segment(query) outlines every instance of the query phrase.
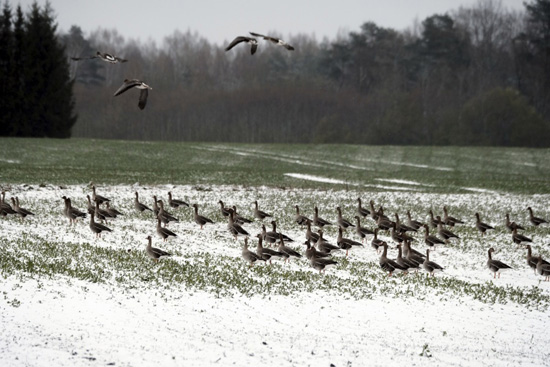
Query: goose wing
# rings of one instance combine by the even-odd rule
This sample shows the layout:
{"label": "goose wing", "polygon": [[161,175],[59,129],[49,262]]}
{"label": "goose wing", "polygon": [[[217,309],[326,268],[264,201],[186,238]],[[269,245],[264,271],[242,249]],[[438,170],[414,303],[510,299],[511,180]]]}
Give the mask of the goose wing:
{"label": "goose wing", "polygon": [[[114,96],[117,96],[123,93],[129,89],[141,84],[141,82],[136,79],[134,79],[130,80],[126,79],[123,84],[114,94]],[[140,95],[140,99],[141,101],[141,97]]]}

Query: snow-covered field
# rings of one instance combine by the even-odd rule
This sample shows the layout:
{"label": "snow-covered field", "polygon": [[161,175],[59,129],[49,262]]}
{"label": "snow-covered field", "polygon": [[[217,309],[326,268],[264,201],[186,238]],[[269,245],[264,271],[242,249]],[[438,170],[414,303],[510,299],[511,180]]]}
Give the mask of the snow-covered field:
{"label": "snow-covered field", "polygon": [[[524,365],[541,366],[549,364],[550,282],[546,282],[525,264],[526,250],[517,248],[503,224],[505,213],[528,228],[523,233],[533,238],[533,251],[549,258],[550,226],[534,228],[528,221],[526,206],[531,206],[537,215],[550,218],[549,197],[473,191],[472,194],[448,195],[422,193],[422,186],[413,182],[385,181],[384,186],[396,185],[394,190],[382,193],[342,190],[320,191],[228,186],[98,186],[98,193],[113,199],[113,206],[126,214],[108,223],[113,230],[96,240],[86,221],[70,227],[62,212],[64,195],[73,198],[73,205],[85,211],[86,194],[92,195],[87,185],[61,187],[13,186],[7,192],[7,198],[18,195],[22,206],[37,214],[22,221],[15,217],[0,217],[0,287],[1,293],[0,366],[123,366],[180,365],[353,366],[376,365]],[[425,220],[429,208],[441,215],[443,205],[467,223],[453,229],[462,239],[437,249],[430,258],[445,267],[445,272],[428,279],[424,273],[388,277],[378,266],[378,255],[369,245],[346,256],[343,252],[334,256],[340,264],[320,275],[303,259],[249,268],[241,258],[242,238],[237,242],[231,237],[219,209],[218,199],[227,206],[236,205],[241,215],[252,218],[253,200],[258,200],[261,209],[273,214],[278,229],[296,240],[292,246],[303,253],[304,229],[293,222],[296,204],[303,214],[313,217],[313,207],[317,205],[323,218],[336,222],[336,206],[342,207],[344,218],[353,219],[359,195],[365,207],[372,198],[391,218],[396,211],[404,223],[408,209],[416,219]],[[168,209],[181,220],[168,226],[179,236],[164,243],[156,234],[152,214],[138,214],[133,208],[134,191],[140,192],[140,200],[151,206],[153,194],[166,201],[168,190],[176,197],[199,205],[199,211],[217,223],[202,230],[193,221],[191,209]],[[488,247],[496,247],[495,257],[514,267],[496,280],[485,266]],[[175,254],[155,265],[144,253],[147,235],[153,235],[153,245]],[[474,212],[497,228],[482,238],[474,227]],[[258,221],[244,226],[253,236],[262,230]],[[337,231],[326,227],[325,237],[335,243]],[[424,251],[423,233],[418,233],[415,248]],[[296,178],[323,180],[318,177],[288,173]],[[372,228],[375,222],[365,218],[361,224]],[[349,228],[344,236],[359,240]],[[386,232],[379,236],[394,244]],[[251,237],[251,248],[256,246],[256,237]]]}

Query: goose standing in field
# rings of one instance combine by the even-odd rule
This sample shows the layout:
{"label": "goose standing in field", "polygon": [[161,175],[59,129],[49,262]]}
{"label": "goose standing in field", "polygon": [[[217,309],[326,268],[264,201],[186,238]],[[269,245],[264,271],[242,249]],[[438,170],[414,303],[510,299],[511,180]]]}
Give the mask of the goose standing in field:
{"label": "goose standing in field", "polygon": [[255,262],[260,261],[265,261],[260,258],[257,254],[253,252],[248,249],[248,239],[249,238],[245,237],[243,246],[241,254],[242,258],[249,264],[249,267],[253,266]]}
{"label": "goose standing in field", "polygon": [[417,229],[401,223],[400,220],[398,213],[394,213],[395,219],[395,230],[400,233],[411,232],[417,232]]}
{"label": "goose standing in field", "polygon": [[525,228],[515,222],[511,222],[509,217],[509,213],[506,213],[506,219],[505,224],[507,228],[508,228],[510,232],[513,232],[514,229],[523,230],[525,230]]}
{"label": "goose standing in field", "polygon": [[103,196],[96,194],[96,188],[94,184],[92,187],[92,201],[93,201],[99,204],[102,204],[106,202],[110,202],[111,200]]}
{"label": "goose standing in field", "polygon": [[394,222],[390,220],[386,217],[382,215],[379,214],[377,218],[378,218],[376,222],[378,229],[388,231],[394,226]]}
{"label": "goose standing in field", "polygon": [[233,215],[235,223],[240,224],[238,225],[249,224],[253,222],[253,221],[238,214],[237,209],[235,205],[232,206]]}
{"label": "goose standing in field", "polygon": [[148,94],[148,90],[152,90],[152,88],[144,82],[140,80],[136,79],[125,79],[122,85],[114,94],[115,97],[123,93],[132,88],[136,88],[141,90],[138,103],[138,106],[142,111],[145,107],[147,102]]}
{"label": "goose standing in field", "polygon": [[337,246],[332,244],[323,238],[323,233],[322,228],[318,230],[319,237],[316,243],[315,244],[317,248],[320,252],[329,253],[333,251],[339,251],[342,249],[341,248]]}
{"label": "goose standing in field", "polygon": [[448,243],[452,238],[456,238],[459,239],[460,237],[454,233],[447,229],[443,227],[443,220],[442,222],[440,216],[437,216],[437,220],[439,221],[438,227],[438,234],[444,239],[445,243]]}
{"label": "goose standing in field", "polygon": [[258,46],[258,43],[256,39],[252,37],[242,36],[237,36],[225,49],[225,51],[228,51],[238,44],[243,42],[246,43],[250,44],[251,48],[250,51],[252,56],[256,51]]}
{"label": "goose standing in field", "polygon": [[175,199],[172,196],[172,194],[169,190],[168,195],[168,203],[170,207],[174,208],[185,207],[189,207],[189,204],[183,200]]}
{"label": "goose standing in field", "polygon": [[149,211],[153,211],[153,210],[144,204],[139,201],[139,195],[137,191],[135,193],[134,206],[137,211],[141,212],[149,210]]}
{"label": "goose standing in field", "polygon": [[319,271],[320,274],[325,273],[326,269],[327,269],[338,264],[337,263],[336,261],[330,258],[313,257],[311,258],[310,259],[310,263],[313,268]]}
{"label": "goose standing in field", "polygon": [[428,248],[426,251],[426,257],[423,263],[422,264],[423,269],[431,275],[434,277],[435,273],[441,272],[445,269],[438,264],[434,262],[429,260],[429,255],[430,251]]}
{"label": "goose standing in field", "polygon": [[396,228],[396,223],[394,222],[390,230],[390,232],[392,240],[399,244],[406,240],[412,241],[416,240],[412,237],[405,234],[407,233],[401,232],[397,232],[395,228]]}
{"label": "goose standing in field", "polygon": [[267,248],[262,247],[262,238],[261,234],[257,234],[258,241],[256,253],[258,257],[265,261],[269,260],[270,266],[272,262],[272,260],[279,260],[284,258],[285,254],[275,250]]}
{"label": "goose standing in field", "polygon": [[101,232],[106,231],[111,232],[113,231],[109,228],[103,225],[104,224],[97,223],[94,221],[95,213],[94,215],[90,215],[90,221],[89,226],[90,230],[96,234],[96,238],[101,237]]}
{"label": "goose standing in field", "polygon": [[91,195],[86,195],[87,201],[87,210],[88,214],[93,215],[95,215],[95,204],[92,204],[92,202],[90,196]]}
{"label": "goose standing in field", "polygon": [[7,214],[11,214],[13,215],[18,213],[12,208],[10,204],[5,202],[5,191],[2,191],[1,195],[0,206],[0,215],[5,216],[9,215]]}
{"label": "goose standing in field", "polygon": [[19,200],[18,197],[12,198],[14,197],[11,198],[13,205],[13,209],[22,219],[28,216],[29,215],[35,215],[35,214],[24,208],[21,208],[19,204]]}
{"label": "goose standing in field", "polygon": [[411,218],[411,215],[409,210],[407,210],[407,222],[408,226],[413,228],[417,230],[421,228],[425,225],[425,223],[415,220]]}
{"label": "goose standing in field", "polygon": [[265,225],[262,224],[262,231],[261,233],[263,241],[265,241],[267,245],[274,244],[275,244],[278,238],[280,237],[278,233],[274,231],[267,231]]}
{"label": "goose standing in field", "polygon": [[263,35],[253,32],[249,32],[252,36],[256,37],[260,37],[268,41],[283,47],[290,51],[294,51],[294,47],[290,45],[286,42],[278,38],[270,36]]}
{"label": "goose standing in field", "polygon": [[378,235],[379,228],[375,228],[374,231],[374,236],[372,240],[371,241],[371,247],[376,250],[377,254],[378,254],[380,249],[386,242],[381,239],[378,239],[377,235]]}
{"label": "goose standing in field", "polygon": [[395,261],[401,266],[406,269],[406,272],[413,270],[419,271],[418,270],[420,266],[420,263],[412,259],[406,258],[403,257],[402,252],[402,245],[398,243],[397,247],[398,251],[398,255]]}
{"label": "goose standing in field", "polygon": [[220,205],[220,209],[221,213],[224,217],[229,217],[231,212],[231,209],[229,207],[225,207],[225,206],[222,200],[219,200],[218,203]]}
{"label": "goose standing in field", "polygon": [[343,232],[342,227],[338,228],[339,233],[337,239],[337,243],[338,247],[344,250],[346,250],[346,256],[348,256],[349,250],[359,247],[364,247],[363,244],[348,238],[344,238],[343,236]]}
{"label": "goose standing in field", "polygon": [[266,218],[271,218],[272,216],[272,215],[263,211],[259,209],[257,201],[254,201],[255,206],[254,213],[254,217],[260,220],[262,220]]}
{"label": "goose standing in field", "polygon": [[388,245],[384,241],[383,248],[383,252],[379,260],[379,264],[382,269],[388,272],[388,276],[390,276],[395,272],[403,272],[407,270],[406,268],[400,265],[395,261],[388,258],[387,257],[387,251]]}
{"label": "goose standing in field", "polygon": [[101,60],[112,64],[121,63],[127,62],[129,60],[123,59],[121,58],[108,53],[102,53],[99,51],[97,51],[96,55],[87,57],[71,57],[72,61],[77,61],[93,59],[99,58]]}
{"label": "goose standing in field", "polygon": [[293,249],[289,247],[284,244],[284,238],[280,235],[278,248],[277,249],[280,253],[286,254],[285,262],[289,261],[291,256],[292,257],[300,258],[303,256],[302,255]]}
{"label": "goose standing in field", "polygon": [[362,243],[366,238],[366,236],[370,234],[374,234],[374,231],[370,230],[369,228],[363,227],[361,226],[360,217],[361,216],[355,216],[356,222],[356,232],[362,240]]}
{"label": "goose standing in field", "polygon": [[242,226],[235,222],[235,212],[231,209],[229,209],[228,221],[227,228],[230,233],[235,237],[235,241],[236,239],[237,241],[239,236],[247,237],[250,235],[249,234]]}
{"label": "goose standing in field", "polygon": [[512,239],[514,243],[518,245],[518,247],[524,242],[532,242],[532,239],[528,237],[523,235],[524,234],[517,233],[517,229],[514,229],[512,233]]}
{"label": "goose standing in field", "polygon": [[279,232],[277,232],[276,222],[275,221],[271,221],[272,227],[272,232],[276,234],[275,237],[276,240],[279,239],[279,234],[281,234],[286,242],[294,242],[294,240],[288,236]]}
{"label": "goose standing in field", "polygon": [[489,269],[494,275],[494,280],[496,277],[498,273],[498,278],[500,278],[500,273],[507,270],[512,269],[510,266],[498,260],[492,259],[492,254],[495,250],[491,247],[488,251],[488,257],[487,266]]}
{"label": "goose standing in field", "polygon": [[325,225],[332,225],[332,223],[318,216],[318,208],[316,205],[314,208],[314,212],[313,225],[323,228]]}
{"label": "goose standing in field", "polygon": [[295,217],[295,222],[299,225],[307,225],[307,222],[312,220],[301,214],[300,213],[300,209],[298,205],[295,205],[296,212]]}
{"label": "goose standing in field", "polygon": [[197,224],[200,225],[201,230],[202,230],[204,225],[211,224],[215,223],[210,219],[206,217],[199,214],[198,213],[198,203],[197,205],[196,203],[191,206],[194,208],[194,219]]}
{"label": "goose standing in field", "polygon": [[550,281],[550,265],[546,264],[543,263],[542,257],[539,256],[537,262],[536,270],[538,274],[545,277],[545,281]]}
{"label": "goose standing in field", "polygon": [[430,249],[435,250],[436,246],[439,244],[444,244],[445,242],[436,236],[430,235],[429,231],[429,227],[428,225],[424,225],[425,232],[424,237],[424,241],[425,243]]}
{"label": "goose standing in field", "polygon": [[163,200],[158,200],[159,210],[157,217],[158,218],[160,219],[163,224],[164,222],[165,228],[169,223],[170,222],[179,222],[179,219],[175,217],[172,213],[170,213],[164,209],[164,205]]}
{"label": "goose standing in field", "polygon": [[534,216],[533,213],[533,211],[531,207],[528,207],[527,210],[529,211],[530,221],[533,225],[538,226],[541,224],[548,223],[548,222],[546,219]]}
{"label": "goose standing in field", "polygon": [[439,216],[436,218],[434,215],[432,210],[430,208],[429,213],[429,217],[430,215],[429,221],[430,225],[434,228],[437,228],[440,222],[442,223]]}
{"label": "goose standing in field", "polygon": [[404,259],[405,258],[416,262],[420,264],[424,263],[425,256],[424,254],[416,250],[411,247],[410,242],[406,241],[404,241],[402,249]]}
{"label": "goose standing in field", "polygon": [[156,195],[153,195],[153,212],[155,217],[159,217],[158,216],[160,209],[159,205],[158,204],[158,200]]}
{"label": "goose standing in field", "polygon": [[61,197],[63,198],[65,206],[64,210],[64,214],[70,221],[70,225],[77,222],[75,221],[79,218],[85,218],[87,214],[81,211],[76,208],[72,207],[71,200],[71,199],[66,197],[66,196]]}
{"label": "goose standing in field", "polygon": [[99,219],[101,221],[105,221],[106,224],[108,224],[107,222],[107,218],[113,218],[111,214],[104,209],[100,208],[98,202],[95,203],[94,213],[95,217]]}
{"label": "goose standing in field", "polygon": [[480,216],[479,213],[476,212],[475,214],[476,218],[476,227],[482,234],[482,236],[486,234],[484,233],[488,230],[493,229],[495,228],[485,223],[480,220]]}
{"label": "goose standing in field", "polygon": [[315,247],[311,245],[311,241],[310,240],[306,240],[303,245],[306,245],[305,255],[308,260],[312,260],[310,259],[314,257],[321,258],[327,258],[331,256],[330,254],[331,253],[318,251]]}
{"label": "goose standing in field", "polygon": [[177,237],[177,234],[165,227],[162,227],[161,224],[161,219],[159,218],[157,218],[157,224],[156,231],[158,235],[162,238],[164,242],[170,237]]}
{"label": "goose standing in field", "polygon": [[307,222],[306,227],[306,232],[305,236],[307,240],[309,240],[313,242],[315,242],[318,240],[319,236],[318,234],[311,231],[311,222]]}
{"label": "goose standing in field", "polygon": [[360,198],[357,198],[358,205],[357,210],[358,217],[359,216],[364,218],[371,214],[371,212],[367,209],[362,207],[362,202]]}
{"label": "goose standing in field", "polygon": [[160,258],[172,256],[172,254],[158,248],[152,247],[152,238],[150,235],[145,238],[149,241],[146,248],[146,252],[149,257],[151,257],[154,262],[158,263],[158,262]]}
{"label": "goose standing in field", "polygon": [[[534,269],[535,274],[536,274],[536,270],[538,258],[537,256],[532,256],[532,252],[531,247],[529,244],[524,246],[527,250],[527,255],[526,257],[528,266]],[[542,264],[549,265],[550,265],[550,262],[546,261],[547,260],[542,259]],[[541,257],[540,254],[539,257]]]}
{"label": "goose standing in field", "polygon": [[443,207],[444,214],[443,223],[454,228],[455,224],[464,224],[464,222],[462,220],[448,215],[448,212],[446,206]]}
{"label": "goose standing in field", "polygon": [[117,218],[117,216],[121,216],[125,215],[116,209],[111,207],[109,202],[106,202],[105,204],[106,208],[106,212],[113,218]]}
{"label": "goose standing in field", "polygon": [[337,224],[344,229],[350,227],[356,227],[351,222],[346,219],[342,217],[342,212],[340,207],[339,206],[336,208],[338,215]]}

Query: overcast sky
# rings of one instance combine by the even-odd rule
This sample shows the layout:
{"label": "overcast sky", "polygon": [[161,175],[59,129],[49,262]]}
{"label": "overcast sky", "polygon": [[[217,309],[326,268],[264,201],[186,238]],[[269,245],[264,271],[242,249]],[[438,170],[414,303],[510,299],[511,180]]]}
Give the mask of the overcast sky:
{"label": "overcast sky", "polygon": [[[291,0],[262,1],[242,0],[197,0],[193,1],[177,0],[51,0],[60,31],[67,31],[71,25],[79,25],[86,34],[98,28],[116,29],[127,39],[131,38],[143,41],[152,39],[160,46],[165,36],[172,34],[175,30],[196,32],[214,43],[223,44],[239,35],[245,35],[250,31],[266,34],[275,31],[284,38],[301,33],[315,36],[319,42],[325,37],[332,39],[340,32],[358,31],[361,24],[371,20],[380,26],[403,30],[413,25],[415,19],[422,20],[429,16],[457,9],[460,5],[471,6],[479,0],[319,0],[313,1]],[[523,10],[523,0],[502,0],[502,5],[508,9]],[[33,0],[10,0],[10,4],[14,7],[19,3],[26,12]],[[47,0],[37,0],[38,5],[44,5]]]}

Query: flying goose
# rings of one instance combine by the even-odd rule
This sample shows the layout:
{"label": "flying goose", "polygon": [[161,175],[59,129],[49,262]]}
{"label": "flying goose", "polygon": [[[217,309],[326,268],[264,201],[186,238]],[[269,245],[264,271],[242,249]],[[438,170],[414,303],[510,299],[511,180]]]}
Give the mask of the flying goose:
{"label": "flying goose", "polygon": [[245,43],[249,43],[251,46],[251,55],[252,55],[256,52],[258,44],[257,40],[255,38],[243,36],[237,36],[225,49],[225,51],[228,51],[238,44],[243,42]]}
{"label": "flying goose", "polygon": [[435,275],[435,273],[441,272],[445,269],[438,264],[434,262],[429,260],[429,255],[430,251],[428,248],[426,251],[426,257],[423,263],[422,264],[423,269],[433,276]]}
{"label": "flying goose", "polygon": [[158,262],[160,258],[172,256],[172,254],[158,248],[152,247],[152,238],[150,235],[145,238],[148,240],[147,248],[146,246],[146,251],[148,256],[151,257],[154,262]]}
{"label": "flying goose", "polygon": [[168,202],[169,206],[174,207],[172,208],[177,208],[185,206],[185,207],[189,207],[189,204],[183,200],[173,199],[172,194],[169,190],[168,195]]}
{"label": "flying goose", "polygon": [[95,56],[85,57],[71,57],[72,60],[75,61],[85,60],[98,58],[104,61],[112,64],[121,63],[127,62],[128,60],[112,55],[108,53],[102,53],[98,50]]}
{"label": "flying goose", "polygon": [[148,94],[148,90],[152,90],[152,87],[148,86],[145,82],[137,79],[125,79],[122,85],[114,94],[115,97],[134,87],[141,90],[138,103],[138,107],[142,110],[145,108],[147,101]]}
{"label": "flying goose", "polygon": [[209,224],[213,224],[214,222],[210,219],[206,217],[199,214],[198,213],[198,204],[193,204],[192,206],[194,209],[194,219],[197,224],[199,224],[201,229],[203,229],[203,226]]}
{"label": "flying goose", "polygon": [[536,226],[537,226],[544,223],[548,223],[548,221],[547,220],[533,215],[533,211],[531,207],[528,207],[527,210],[529,211],[530,219],[531,223]]}
{"label": "flying goose", "polygon": [[313,224],[314,225],[318,227],[323,227],[326,225],[332,225],[332,223],[318,216],[318,208],[316,205],[314,208],[314,217],[312,222]]}
{"label": "flying goose", "polygon": [[272,217],[272,215],[263,211],[258,208],[258,202],[256,201],[252,202],[255,204],[254,217],[258,219],[262,220],[268,217]]}
{"label": "flying goose", "polygon": [[475,214],[476,218],[476,228],[484,235],[486,231],[490,229],[494,229],[494,227],[483,222],[481,222],[479,213],[476,212]]}
{"label": "flying goose", "polygon": [[290,45],[281,39],[270,36],[267,36],[252,32],[248,32],[253,36],[258,37],[260,37],[275,44],[279,45],[285,48],[290,51],[294,51],[294,47]]}
{"label": "flying goose", "polygon": [[488,251],[488,257],[487,266],[491,272],[493,272],[494,276],[494,280],[496,277],[498,272],[498,278],[500,278],[500,272],[507,270],[512,269],[510,266],[498,260],[496,260],[492,259],[492,254],[495,250],[492,246]]}
{"label": "flying goose", "polygon": [[139,201],[139,195],[137,191],[135,193],[134,205],[135,209],[139,211],[140,212],[147,211],[145,210],[153,211],[153,210],[144,204]]}

